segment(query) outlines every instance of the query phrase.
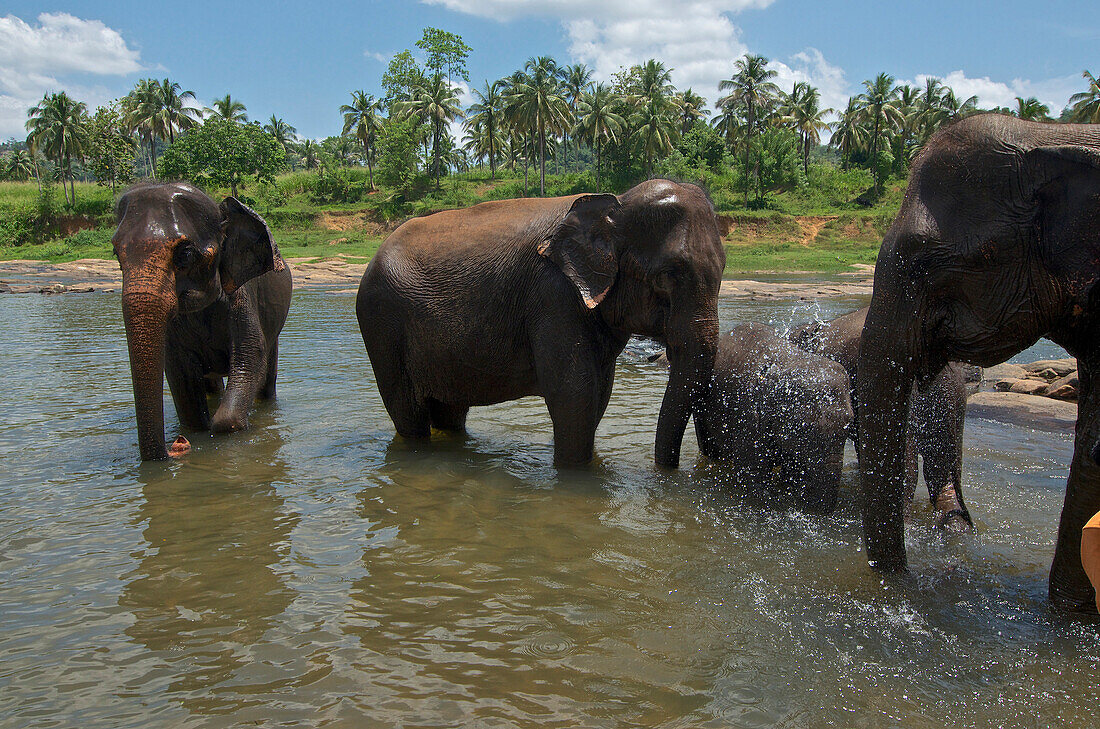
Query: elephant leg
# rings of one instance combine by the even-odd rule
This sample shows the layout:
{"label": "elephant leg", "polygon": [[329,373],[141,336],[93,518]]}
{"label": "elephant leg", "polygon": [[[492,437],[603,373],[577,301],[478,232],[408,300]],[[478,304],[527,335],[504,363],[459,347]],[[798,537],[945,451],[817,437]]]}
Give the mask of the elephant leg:
{"label": "elephant leg", "polygon": [[595,432],[609,397],[612,382],[602,382],[603,375],[596,366],[567,368],[558,372],[551,387],[544,388],[546,405],[553,424],[554,436],[554,463],[559,466],[572,466],[590,462],[593,456]]}
{"label": "elephant leg", "polygon": [[1100,510],[1100,468],[1095,459],[1094,449],[1100,441],[1100,394],[1091,387],[1091,371],[1097,363],[1079,358],[1080,399],[1074,450],[1049,581],[1049,597],[1056,607],[1076,612],[1096,612],[1095,593],[1081,563],[1081,540],[1083,527],[1092,516]]}
{"label": "elephant leg", "polygon": [[276,384],[278,365],[278,342],[277,339],[268,355],[268,360],[266,377],[263,385],[258,396],[264,400],[274,399],[276,394]]}
{"label": "elephant leg", "polygon": [[436,429],[446,431],[465,432],[467,415],[470,407],[448,405],[430,397],[427,402],[431,426]]}
{"label": "elephant leg", "polygon": [[264,383],[268,368],[265,341],[257,313],[238,289],[239,299],[231,305],[230,329],[231,333],[231,348],[226,388],[212,421],[212,429],[216,432],[231,432],[248,428],[248,413]]}
{"label": "elephant leg", "polygon": [[224,391],[224,385],[223,378],[218,375],[214,375],[210,374],[205,377],[206,393],[209,395],[220,396]]}
{"label": "elephant leg", "polygon": [[404,438],[423,439],[430,438],[431,423],[430,412],[426,401],[420,399],[416,396],[413,384],[403,372],[396,372],[383,367],[376,367],[375,371],[378,389],[382,397],[384,405],[398,433]]}
{"label": "elephant leg", "polygon": [[936,517],[936,526],[951,531],[964,531],[973,527],[972,519],[964,503],[961,491],[961,453],[958,447],[952,448],[952,444],[943,442],[943,438],[932,437],[918,446],[923,464],[924,476]]}
{"label": "elephant leg", "polygon": [[207,389],[209,380],[202,375],[198,362],[188,355],[181,358],[169,356],[165,362],[165,374],[180,422],[187,429],[198,431],[211,429],[211,422],[207,402]]}

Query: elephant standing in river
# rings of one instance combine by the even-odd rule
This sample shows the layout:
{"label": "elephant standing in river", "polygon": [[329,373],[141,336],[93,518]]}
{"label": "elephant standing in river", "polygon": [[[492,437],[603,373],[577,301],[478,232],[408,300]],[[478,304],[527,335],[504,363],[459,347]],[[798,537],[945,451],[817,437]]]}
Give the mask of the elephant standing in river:
{"label": "elephant standing in river", "polygon": [[[906,488],[907,502],[914,498],[917,482],[917,456],[921,458],[930,500],[935,510],[938,525],[949,530],[964,530],[974,525],[962,498],[961,483],[962,448],[967,393],[965,371],[959,362],[948,362],[932,379],[923,391],[914,384],[910,398],[909,431],[906,440]],[[825,322],[812,322],[792,330],[789,336],[799,347],[826,357],[841,364],[847,372],[854,403],[858,384],[860,343],[868,309],[867,307]],[[859,416],[858,407],[849,429],[852,439],[858,442]]]}
{"label": "elephant standing in river", "polygon": [[441,212],[406,222],[383,243],[361,280],[356,307],[358,321],[383,401],[399,434],[412,438],[428,438],[431,428],[462,430],[469,408],[538,394],[544,398],[554,427],[554,461],[561,465],[584,463],[592,459],[595,431],[611,395],[616,358],[633,332],[665,342],[672,367],[657,425],[655,456],[658,464],[676,468],[685,426],[711,375],[718,336],[717,296],[726,259],[711,205],[700,187],[650,179],[619,196],[600,194],[483,203],[468,209]]}
{"label": "elephant standing in river", "polygon": [[877,262],[872,299],[861,342],[858,391],[864,532],[869,561],[880,570],[906,569],[903,518],[905,483],[905,438],[908,403],[914,380],[926,383],[952,359],[990,367],[1005,360],[1046,336],[1078,358],[1080,387],[1075,446],[1049,581],[1049,595],[1054,605],[1071,610],[1095,611],[1094,592],[1083,569],[1080,555],[1082,527],[1100,508],[1100,395],[1090,380],[1100,367],[1100,182],[1100,126],[1028,122],[1000,115],[980,115],[959,121],[935,133],[915,160],[903,204],[884,240]]}
{"label": "elephant standing in river", "polygon": [[[161,460],[169,456],[164,443],[163,384],[166,375],[181,425],[192,430],[234,431],[248,427],[248,412],[256,397],[273,398],[277,373],[278,337],[288,313],[292,287],[291,275],[262,217],[234,198],[227,198],[220,206],[195,187],[184,183],[141,183],[129,189],[117,203],[118,227],[111,242],[123,273],[122,304],[134,390],[140,454],[143,460]],[[207,403],[207,392],[221,393],[220,404],[211,419]],[[221,377],[228,376],[223,393]]]}
{"label": "elephant standing in river", "polygon": [[732,462],[747,482],[781,489],[806,508],[826,514],[835,507],[843,463],[844,446],[852,416],[848,378],[841,364],[798,348],[764,324],[744,324],[720,338],[709,392],[693,416],[700,449],[705,456]]}

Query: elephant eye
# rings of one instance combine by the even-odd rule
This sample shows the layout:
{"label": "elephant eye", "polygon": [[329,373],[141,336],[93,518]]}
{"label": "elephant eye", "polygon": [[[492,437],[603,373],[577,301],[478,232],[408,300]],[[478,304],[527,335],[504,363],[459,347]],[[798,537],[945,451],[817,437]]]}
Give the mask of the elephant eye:
{"label": "elephant eye", "polygon": [[192,248],[188,246],[181,246],[176,250],[175,261],[177,267],[183,269],[188,269],[195,265],[201,256]]}

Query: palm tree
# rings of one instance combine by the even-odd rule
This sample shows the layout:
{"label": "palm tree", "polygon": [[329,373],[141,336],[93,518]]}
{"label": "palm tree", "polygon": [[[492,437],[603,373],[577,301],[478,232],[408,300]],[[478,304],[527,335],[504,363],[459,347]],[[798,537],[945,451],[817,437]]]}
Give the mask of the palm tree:
{"label": "palm tree", "polygon": [[476,140],[473,147],[475,153],[479,158],[488,157],[492,179],[495,179],[496,160],[499,155],[502,144],[503,105],[504,101],[501,91],[503,82],[499,80],[491,83],[486,80],[484,91],[474,90],[477,101],[469,107],[466,127],[472,140]]}
{"label": "palm tree", "polygon": [[[562,74],[565,97],[573,117],[576,118],[580,102],[584,95],[591,85],[592,71],[584,64],[576,64],[564,67]],[[568,151],[568,129],[565,133],[566,151]],[[580,150],[578,140],[577,149],[577,158],[579,161]]]}
{"label": "palm tree", "polygon": [[837,148],[841,155],[842,169],[847,171],[853,151],[863,148],[866,142],[866,134],[861,122],[861,110],[856,97],[851,97],[844,112],[840,112],[839,119],[831,124],[832,134],[829,145]]}
{"label": "palm tree", "polygon": [[630,119],[635,130],[633,135],[634,149],[643,156],[646,176],[652,175],[652,162],[654,157],[667,155],[672,151],[678,132],[678,120],[675,112],[676,108],[667,98],[659,95],[654,95],[647,98],[641,107]]}
{"label": "palm tree", "polygon": [[903,173],[916,152],[921,146],[920,139],[923,123],[922,89],[907,85],[899,86],[897,105],[900,116],[897,133],[893,141],[895,162],[895,169],[899,174]]}
{"label": "palm tree", "polygon": [[344,122],[342,134],[347,135],[354,129],[354,136],[358,141],[363,151],[364,157],[367,163],[370,189],[374,189],[372,163],[375,151],[374,147],[382,128],[382,121],[378,113],[382,107],[382,101],[375,99],[374,95],[366,94],[362,89],[352,92],[352,103],[340,106],[340,111],[344,116]]}
{"label": "palm tree", "polygon": [[745,130],[744,137],[745,203],[748,207],[750,169],[749,160],[752,138],[755,133],[761,111],[770,105],[772,101],[779,92],[779,87],[769,79],[776,77],[776,71],[767,68],[768,60],[765,56],[746,54],[734,64],[736,72],[732,78],[720,81],[719,90],[730,92],[716,102],[719,108],[740,107],[744,109]]}
{"label": "palm tree", "polygon": [[192,128],[198,123],[199,113],[196,108],[184,105],[186,100],[195,100],[194,91],[181,91],[181,85],[166,78],[158,83],[154,81],[154,102],[155,106],[154,121],[154,134],[163,140],[172,143],[177,132],[185,131]]}
{"label": "palm tree", "polygon": [[[671,96],[675,90],[671,82],[671,69],[666,69],[663,63],[654,59],[649,59],[639,67],[639,77],[640,95],[643,99],[647,98]],[[643,104],[643,100],[636,100],[636,104]]]}
{"label": "palm tree", "polygon": [[290,125],[282,119],[277,117],[273,114],[270,118],[268,124],[264,125],[264,131],[272,135],[275,140],[284,150],[293,145],[296,139],[296,128]]}
{"label": "palm tree", "polygon": [[799,134],[800,154],[803,162],[804,172],[808,174],[808,159],[811,146],[816,147],[820,141],[820,133],[829,127],[823,116],[833,112],[832,108],[820,109],[820,91],[804,82],[796,82],[791,93],[785,100],[782,121]]}
{"label": "palm tree", "polygon": [[706,100],[694,92],[690,87],[676,97],[680,113],[681,134],[686,134],[697,121],[703,120],[712,113],[706,106]]}
{"label": "palm tree", "polygon": [[32,154],[39,150],[56,161],[58,175],[64,191],[66,176],[70,182],[71,195],[65,190],[66,204],[75,205],[75,184],[72,173],[73,157],[80,158],[87,147],[88,131],[87,108],[85,102],[76,102],[63,92],[45,95],[37,105],[29,109],[26,125],[28,132],[27,145]]}
{"label": "palm tree", "polygon": [[440,190],[440,178],[442,166],[442,143],[446,125],[463,115],[455,88],[439,72],[414,88],[413,97],[409,102],[396,102],[395,107],[398,113],[408,116],[418,116],[430,124],[432,132],[432,163],[436,184],[436,190]]}
{"label": "palm tree", "polygon": [[856,98],[863,117],[870,127],[870,153],[875,193],[881,189],[880,168],[878,157],[880,139],[892,129],[901,123],[901,112],[897,107],[898,89],[894,84],[894,77],[886,73],[881,73],[873,80],[864,80],[865,92]]}
{"label": "palm tree", "polygon": [[1088,91],[1077,93],[1070,97],[1069,102],[1071,113],[1069,121],[1083,123],[1100,123],[1100,81],[1086,69],[1082,74],[1089,84]]}
{"label": "palm tree", "polygon": [[618,99],[603,83],[597,85],[592,93],[585,94],[578,105],[579,114],[577,118],[575,133],[583,137],[596,151],[597,188],[600,188],[601,154],[603,141],[617,142],[626,128],[626,120],[614,110]]}
{"label": "palm tree", "polygon": [[232,99],[230,94],[227,93],[224,98],[216,99],[213,103],[213,107],[208,107],[203,111],[208,115],[235,122],[243,123],[248,121],[245,105],[240,101]]}
{"label": "palm tree", "polygon": [[525,66],[526,74],[513,85],[507,101],[512,118],[523,124],[534,133],[537,140],[540,165],[540,196],[545,195],[546,135],[560,132],[571,124],[572,116],[558,80],[555,61],[548,57],[531,58]]}
{"label": "palm tree", "polygon": [[1017,107],[1013,114],[1021,119],[1036,121],[1047,121],[1050,119],[1049,112],[1049,106],[1043,104],[1035,97],[1029,97],[1026,99],[1016,96]]}
{"label": "palm tree", "polygon": [[303,167],[308,170],[317,168],[320,162],[321,150],[319,145],[313,140],[307,139],[298,145],[298,154],[302,157]]}
{"label": "palm tree", "polygon": [[37,169],[32,155],[27,149],[14,149],[8,156],[3,165],[2,175],[4,179],[15,181],[25,181],[36,175]]}

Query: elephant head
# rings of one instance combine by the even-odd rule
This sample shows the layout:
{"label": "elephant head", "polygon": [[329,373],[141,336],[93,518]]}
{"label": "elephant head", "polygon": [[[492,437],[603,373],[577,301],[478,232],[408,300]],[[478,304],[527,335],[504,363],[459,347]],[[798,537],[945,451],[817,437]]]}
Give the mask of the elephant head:
{"label": "elephant head", "polygon": [[169,323],[177,316],[200,310],[234,291],[250,279],[273,269],[277,251],[264,219],[234,198],[227,198],[220,206],[195,187],[184,183],[151,183],[134,186],[121,196],[115,210],[119,225],[111,241],[123,274],[122,305],[133,383],[140,452],[143,460],[161,460],[167,457],[164,441],[163,388],[165,341]]}
{"label": "elephant head", "polygon": [[655,447],[657,464],[676,468],[687,422],[706,390],[713,369],[719,333],[717,301],[726,255],[719,236],[712,205],[698,186],[650,179],[618,197],[609,194],[585,195],[574,200],[567,215],[540,247],[540,252],[558,265],[576,289],[586,307],[597,310],[611,329],[651,337],[665,344],[671,371],[658,419]]}
{"label": "elephant head", "polygon": [[1080,609],[1092,608],[1092,591],[1079,563],[1080,529],[1100,505],[1100,470],[1095,449],[1100,436],[1100,407],[1088,381],[1100,363],[1100,290],[1095,285],[1100,275],[1100,126],[1029,123],[1005,116],[983,115],[954,123],[931,138],[915,162],[901,209],[884,239],[876,267],[873,296],[862,337],[858,389],[865,540],[872,564],[885,571],[906,569],[902,516],[905,425],[912,382],[925,382],[952,359],[985,366],[997,364],[1046,335],[1079,358],[1082,385],[1075,451],[1050,580],[1050,598],[1059,605]]}

